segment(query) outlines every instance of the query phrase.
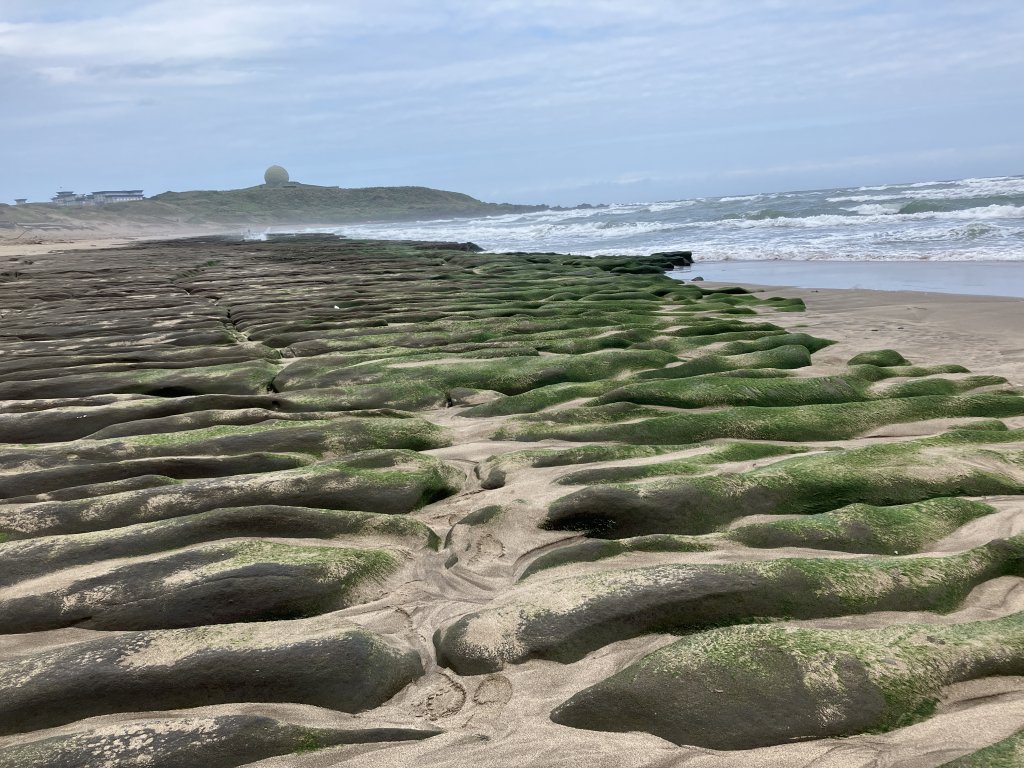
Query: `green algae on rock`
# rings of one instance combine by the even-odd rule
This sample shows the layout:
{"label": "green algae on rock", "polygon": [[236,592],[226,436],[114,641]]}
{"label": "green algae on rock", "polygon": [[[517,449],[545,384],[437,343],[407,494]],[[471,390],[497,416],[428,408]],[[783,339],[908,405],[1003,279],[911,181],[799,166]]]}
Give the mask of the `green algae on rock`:
{"label": "green algae on rock", "polygon": [[940,768],[1016,768],[1024,763],[1024,729],[1007,738],[973,753],[943,764]]}
{"label": "green algae on rock", "polygon": [[735,462],[747,462],[804,453],[807,449],[796,446],[750,442],[734,442],[717,445],[709,451],[677,460],[629,466],[583,469],[564,475],[557,480],[559,484],[576,485],[622,483],[649,478],[707,473],[717,465]]}
{"label": "green algae on rock", "polygon": [[88,533],[46,536],[0,543],[0,587],[43,576],[50,572],[88,564],[108,559],[138,557],[216,540],[243,537],[264,537],[310,539],[331,539],[368,546],[400,547],[414,551],[426,549],[435,550],[441,545],[438,536],[423,523],[401,515],[274,505],[253,505],[244,507],[220,508],[194,514]]}
{"label": "green algae on rock", "polygon": [[652,632],[681,632],[731,624],[790,619],[805,619],[885,611],[951,611],[980,583],[1004,575],[1024,576],[1024,537],[996,541],[957,555],[921,558],[795,558],[726,564],[668,565],[602,572],[538,583],[528,581],[494,606],[466,615],[438,631],[434,638],[439,660],[462,674],[481,674],[535,657],[569,663],[606,644]]}
{"label": "green algae on rock", "polygon": [[90,499],[11,505],[0,509],[0,530],[14,538],[90,531],[182,516],[224,507],[266,504],[319,507],[394,514],[402,514],[456,492],[464,480],[463,474],[437,459],[410,451],[381,450],[362,452],[336,460],[310,464],[293,470],[199,480],[168,487],[146,489]]}
{"label": "green algae on rock", "polygon": [[232,768],[279,755],[308,752],[338,745],[427,739],[443,732],[436,728],[380,724],[365,725],[357,720],[315,726],[259,714],[215,714],[202,710],[162,714],[158,713],[118,723],[83,725],[76,731],[0,748],[0,768],[108,768],[112,765],[149,765],[161,768]]}
{"label": "green algae on rock", "polygon": [[593,537],[620,538],[656,533],[693,535],[713,532],[743,516],[761,514],[811,514],[831,511],[850,504],[889,506],[912,503],[938,497],[1024,494],[1024,468],[1019,447],[1024,429],[1002,432],[957,430],[938,437],[830,451],[789,458],[743,472],[674,479],[658,479],[644,483],[590,486],[552,502],[545,524],[551,529],[588,531]]}
{"label": "green algae on rock", "polygon": [[587,382],[611,377],[623,371],[659,368],[677,359],[669,353],[658,350],[607,350],[576,355],[555,355],[533,358],[514,358],[490,360],[465,360],[456,364],[442,359],[417,361],[391,362],[358,361],[347,365],[344,359],[329,359],[325,356],[295,363],[285,369],[274,381],[275,387],[286,392],[308,388],[330,387],[347,384],[377,384],[382,382],[397,383],[405,381],[428,384],[441,391],[464,388],[493,390],[508,395],[521,394],[537,387],[564,382]]}
{"label": "green algae on rock", "polygon": [[673,450],[678,446],[662,446],[610,445],[595,444],[577,446],[570,448],[544,448],[510,452],[490,457],[477,465],[476,472],[484,489],[494,489],[502,487],[506,481],[508,473],[527,468],[539,468],[561,466],[637,458],[652,457]]}
{"label": "green algae on rock", "polygon": [[317,617],[303,620],[231,624],[196,628],[129,632],[23,655],[0,662],[0,735],[48,728],[102,714],[202,706],[238,702],[294,702],[354,713],[378,706],[424,673],[418,653],[394,647],[372,632],[336,618]]}
{"label": "green algae on rock", "polygon": [[[562,416],[559,421],[540,420],[544,414],[510,423],[499,430],[496,436],[503,439],[529,440],[552,439],[587,441],[605,440],[631,443],[664,444],[690,443],[719,438],[734,438],[752,440],[813,441],[850,439],[871,429],[895,423],[920,421],[937,418],[973,417],[1007,417],[1024,415],[1024,397],[1013,393],[983,393],[960,395],[938,395],[851,402],[772,407],[739,406],[720,411],[660,415],[622,423],[603,424],[597,421],[597,409],[581,408]],[[582,423],[563,425],[562,420],[577,419]],[[642,414],[628,410],[626,418]],[[594,421],[587,420],[590,411],[595,411]]]}
{"label": "green algae on rock", "polygon": [[669,534],[654,534],[629,539],[607,540],[586,539],[578,542],[568,544],[546,552],[534,559],[520,575],[520,579],[525,579],[534,574],[544,570],[574,563],[592,562],[634,552],[693,552],[708,551],[714,548],[714,544],[699,537],[680,536]]}
{"label": "green algae on rock", "polygon": [[344,608],[360,601],[360,594],[368,586],[378,586],[399,567],[400,558],[387,550],[289,544],[249,539],[236,542],[211,542],[130,560],[104,568],[90,567],[83,572],[58,571],[48,588],[39,587],[26,595],[16,588],[0,593],[0,634],[38,632],[72,626],[100,630],[162,629],[241,622],[301,618]]}
{"label": "green algae on rock", "polygon": [[823,377],[790,377],[783,375],[772,377],[726,376],[713,374],[683,379],[654,380],[628,384],[598,397],[595,402],[599,404],[624,401],[645,405],[655,405],[682,408],[699,408],[713,406],[751,406],[776,407],[859,402],[877,398],[896,398],[929,395],[954,395],[981,387],[1005,384],[1003,377],[981,376],[960,380],[928,378],[918,381],[894,383],[879,391],[872,389],[872,385],[879,381],[877,375],[864,376],[859,373]]}
{"label": "green algae on rock", "polygon": [[257,414],[255,423],[227,424],[177,430],[158,432],[160,425],[151,425],[152,432],[119,436],[89,438],[73,442],[31,446],[25,451],[16,446],[0,446],[5,453],[5,464],[11,469],[20,452],[26,456],[25,464],[37,465],[49,455],[74,456],[64,460],[64,464],[79,464],[98,461],[115,462],[174,456],[225,456],[234,454],[295,453],[324,458],[373,449],[396,449],[427,450],[450,445],[450,438],[443,429],[424,420],[404,413],[388,412],[359,412],[352,415],[332,415],[326,418],[275,418],[273,414]]}
{"label": "green algae on rock", "polygon": [[260,361],[219,365],[188,369],[157,369],[116,372],[79,373],[45,380],[11,381],[0,383],[0,399],[25,399],[45,397],[65,397],[104,393],[131,393],[167,396],[196,395],[211,393],[246,395],[267,392],[278,368],[269,362]]}
{"label": "green algae on rock", "polygon": [[[997,418],[1017,418],[1019,397],[1003,379],[884,350],[845,359],[863,344],[812,317],[802,327],[784,328],[784,313],[806,309],[799,300],[677,282],[660,273],[674,264],[666,255],[589,257],[548,254],[488,254],[469,244],[367,242],[307,235],[234,242],[207,238],[25,259],[0,284],[5,311],[0,353],[4,400],[0,423],[0,541],[0,599],[7,631],[58,628],[41,635],[5,637],[15,653],[0,665],[0,725],[23,750],[0,750],[0,762],[82,765],[95,752],[156,765],[238,763],[335,744],[392,739],[373,728],[352,730],[318,707],[350,711],[376,707],[429,668],[432,674],[392,703],[404,723],[452,716],[482,738],[533,664],[470,682],[435,666],[423,636],[440,626],[437,655],[461,671],[490,670],[531,658],[581,661],[586,679],[633,644],[656,647],[648,632],[688,632],[802,616],[852,616],[878,610],[949,611],[984,580],[1019,573],[1017,539],[942,557],[904,557],[992,509],[960,497],[1023,492],[1024,438]],[[788,557],[743,547],[775,542],[888,557]],[[571,433],[572,447],[552,443],[487,446],[500,428],[529,439]],[[695,689],[688,705],[721,703],[725,726],[745,704]],[[658,721],[662,702],[628,694],[617,702],[630,723],[632,701]],[[222,720],[187,709],[165,728],[160,707],[208,707]],[[858,678],[845,661],[814,671]],[[388,634],[386,639],[344,623],[343,615]]]}
{"label": "green algae on rock", "polygon": [[852,366],[859,365],[871,365],[883,367],[911,365],[901,354],[894,350],[888,349],[863,352],[856,355],[848,361],[848,365]]}
{"label": "green algae on rock", "polygon": [[1000,619],[953,625],[903,625],[877,630],[818,630],[773,626],[727,628],[694,635],[667,645],[605,680],[576,694],[552,712],[554,722],[575,727],[608,731],[646,731],[676,743],[726,750],[747,749],[795,741],[888,731],[924,719],[933,712],[944,685],[995,675],[1024,674],[1024,613]]}
{"label": "green algae on rock", "polygon": [[863,553],[888,554],[909,554],[921,551],[968,522],[997,511],[988,504],[959,498],[934,498],[910,504],[887,506],[875,506],[867,504],[853,504],[828,512],[770,522],[749,524],[728,531],[726,537],[752,547],[795,547]]}

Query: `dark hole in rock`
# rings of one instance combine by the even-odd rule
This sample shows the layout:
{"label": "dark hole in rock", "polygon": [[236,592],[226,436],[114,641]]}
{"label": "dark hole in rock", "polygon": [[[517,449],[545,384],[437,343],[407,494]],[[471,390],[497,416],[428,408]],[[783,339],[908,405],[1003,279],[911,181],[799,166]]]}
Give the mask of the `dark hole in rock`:
{"label": "dark hole in rock", "polygon": [[173,386],[169,387],[164,387],[146,391],[142,394],[158,397],[186,397],[199,395],[202,393],[187,387],[178,387]]}

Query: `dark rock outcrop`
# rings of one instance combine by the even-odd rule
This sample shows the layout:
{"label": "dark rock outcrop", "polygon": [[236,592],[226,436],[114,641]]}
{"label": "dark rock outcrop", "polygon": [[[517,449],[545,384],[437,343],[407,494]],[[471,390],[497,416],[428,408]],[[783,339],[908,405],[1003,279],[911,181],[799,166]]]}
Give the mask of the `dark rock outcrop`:
{"label": "dark rock outcrop", "polygon": [[354,713],[378,706],[422,674],[421,660],[415,652],[399,650],[383,641],[378,635],[336,619],[317,618],[306,620],[223,625],[216,627],[126,633],[0,661],[0,734],[44,729],[89,717],[116,712],[193,707],[234,702],[289,702],[309,704]]}
{"label": "dark rock outcrop", "polygon": [[72,732],[0,748],[0,768],[109,768],[112,764],[121,766],[138,765],[154,768],[232,768],[279,755],[310,752],[331,746],[427,739],[443,732],[438,729],[395,725],[363,725],[357,721],[336,725],[311,725],[258,714],[207,714],[201,710],[194,713],[187,711],[162,715],[158,713],[126,722],[111,724],[83,725]]}

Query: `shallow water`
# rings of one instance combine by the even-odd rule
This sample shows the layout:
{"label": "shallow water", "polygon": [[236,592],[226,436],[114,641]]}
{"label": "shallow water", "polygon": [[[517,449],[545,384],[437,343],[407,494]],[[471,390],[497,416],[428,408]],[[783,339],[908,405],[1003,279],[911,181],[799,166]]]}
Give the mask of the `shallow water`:
{"label": "shallow water", "polygon": [[915,291],[1024,298],[1024,261],[1009,262],[895,261],[880,262],[779,260],[775,261],[734,261],[700,262],[690,269],[671,272],[668,276],[687,281],[697,276],[712,281],[809,288],[865,289],[893,291]]}

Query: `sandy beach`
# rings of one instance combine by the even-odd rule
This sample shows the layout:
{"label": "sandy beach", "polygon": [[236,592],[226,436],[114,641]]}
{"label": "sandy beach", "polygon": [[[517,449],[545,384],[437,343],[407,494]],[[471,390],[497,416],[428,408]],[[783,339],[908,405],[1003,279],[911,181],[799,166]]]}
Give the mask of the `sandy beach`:
{"label": "sandy beach", "polygon": [[[78,232],[71,230],[52,232],[26,230],[14,235],[0,231],[0,261],[20,260],[26,257],[68,251],[114,248],[139,242],[156,241],[177,238],[219,234],[208,230],[185,231],[179,230],[148,233],[128,232],[121,230],[112,230],[108,232]],[[238,231],[224,234],[238,235]]]}
{"label": "sandy beach", "polygon": [[195,765],[325,768],[329,766],[491,765],[726,768],[934,768],[1016,736],[1024,724],[1024,575],[1017,537],[1024,535],[1024,298],[670,281],[658,259],[495,255],[435,246],[297,238],[256,243],[94,240],[23,245],[0,241],[0,257],[18,267],[0,286],[0,493],[0,723],[0,765],[90,766],[174,754]]}
{"label": "sandy beach", "polygon": [[795,261],[767,260],[746,262],[702,262],[697,266],[672,274],[682,279],[699,275],[709,281],[775,286],[792,286],[807,289],[831,289],[897,291],[901,292],[1024,298],[1024,261],[975,261],[971,262],[929,261]]}
{"label": "sandy beach", "polygon": [[7,260],[13,260],[37,255],[54,253],[58,251],[83,250],[94,248],[105,248],[116,247],[138,241],[136,237],[122,237],[71,239],[30,237],[23,240],[12,238],[0,239],[0,259]]}

